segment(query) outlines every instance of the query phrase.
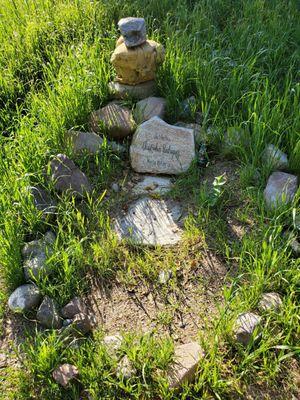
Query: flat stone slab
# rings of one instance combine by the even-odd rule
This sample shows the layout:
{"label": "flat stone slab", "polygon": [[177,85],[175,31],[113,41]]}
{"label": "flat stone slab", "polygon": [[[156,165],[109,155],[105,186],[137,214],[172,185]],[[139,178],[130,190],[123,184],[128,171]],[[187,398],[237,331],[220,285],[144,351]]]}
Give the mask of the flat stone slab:
{"label": "flat stone slab", "polygon": [[125,239],[130,240],[135,243],[153,246],[160,245],[173,245],[179,242],[181,238],[182,231],[177,222],[181,215],[181,207],[177,204],[170,206],[163,200],[157,200],[146,197],[144,197],[132,203],[129,208],[126,214],[118,217],[115,222],[114,229],[120,240]]}
{"label": "flat stone slab", "polygon": [[109,92],[111,96],[117,99],[126,99],[131,98],[139,100],[155,95],[156,91],[156,84],[154,80],[149,80],[151,81],[144,82],[134,86],[130,85],[123,84],[118,82],[111,81],[108,85]]}
{"label": "flat stone slab", "polygon": [[199,362],[204,355],[203,350],[197,342],[191,342],[189,343],[180,345],[175,348],[174,361],[171,366],[168,372],[168,379],[170,388],[177,388],[185,382],[193,380]]}
{"label": "flat stone slab", "polygon": [[150,119],[139,126],[133,136],[132,143],[130,147],[130,153],[131,165],[134,170],[142,173],[165,174],[180,174],[187,171],[195,157],[195,149],[194,134],[193,130],[176,126],[170,125],[165,122],[157,116]]}
{"label": "flat stone slab", "polygon": [[166,177],[162,177],[147,175],[148,176],[144,176],[142,180],[135,185],[132,189],[132,194],[137,195],[157,194],[161,195],[166,193],[170,190],[172,186],[172,182],[170,178]]}
{"label": "flat stone slab", "polygon": [[267,185],[264,191],[264,196],[266,203],[269,208],[274,209],[283,205],[287,204],[292,201],[297,192],[298,184],[298,180],[297,176],[282,172],[277,171],[272,173],[268,180]]}

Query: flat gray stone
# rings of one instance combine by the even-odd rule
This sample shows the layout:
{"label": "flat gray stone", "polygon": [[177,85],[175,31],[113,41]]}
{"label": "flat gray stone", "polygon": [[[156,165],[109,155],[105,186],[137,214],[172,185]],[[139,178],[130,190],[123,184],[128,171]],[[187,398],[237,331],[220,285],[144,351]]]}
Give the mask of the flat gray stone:
{"label": "flat gray stone", "polygon": [[268,144],[270,145],[267,145],[263,153],[262,159],[263,163],[269,165],[272,169],[281,170],[287,169],[289,164],[287,155],[278,148],[272,144]]}
{"label": "flat gray stone", "polygon": [[156,84],[154,80],[149,81],[145,82],[135,85],[130,85],[122,84],[118,82],[110,82],[108,86],[109,92],[114,98],[119,99],[128,99],[132,98],[138,100],[144,99],[151,96],[154,96],[156,92]]}
{"label": "flat gray stone", "polygon": [[169,125],[158,117],[154,117],[139,126],[134,134],[130,148],[130,153],[131,165],[134,170],[142,173],[165,174],[172,174],[176,175],[187,171],[195,157],[195,152],[194,131],[190,129]]}
{"label": "flat gray stone", "polygon": [[179,242],[181,238],[182,231],[177,222],[180,217],[181,213],[180,207],[176,204],[175,206],[169,206],[167,202],[163,200],[157,200],[145,197],[132,203],[129,207],[127,213],[123,216],[119,216],[116,220],[114,226],[115,231],[120,240],[123,239],[131,240],[133,243],[153,246],[160,245],[173,245]]}
{"label": "flat gray stone", "polygon": [[274,310],[272,311],[277,311],[281,308],[282,304],[282,300],[280,295],[278,293],[274,292],[270,292],[268,293],[264,293],[258,305],[259,310],[263,311]]}
{"label": "flat gray stone", "polygon": [[155,116],[162,118],[164,117],[166,108],[166,101],[164,98],[158,97],[149,97],[147,98],[142,100],[137,103],[135,108],[134,111],[134,118],[137,123],[140,124],[150,119]]}
{"label": "flat gray stone", "polygon": [[32,309],[36,307],[40,304],[41,299],[41,295],[38,287],[33,284],[24,284],[17,288],[10,296],[8,301],[8,305],[10,309],[14,312],[24,312]]}
{"label": "flat gray stone", "polygon": [[149,176],[144,176],[141,181],[136,184],[132,189],[132,194],[137,195],[157,194],[162,195],[167,193],[171,189],[173,185],[171,179],[167,177],[163,177],[153,176],[147,175]]}
{"label": "flat gray stone", "polygon": [[242,344],[242,345],[247,346],[252,339],[253,338],[253,334],[257,328],[259,328],[261,321],[261,317],[255,314],[250,312],[245,312],[247,313],[240,314],[237,319],[235,324],[234,331],[234,335],[237,341]]}
{"label": "flat gray stone", "polygon": [[55,239],[55,234],[49,230],[42,239],[29,242],[25,244],[22,250],[22,254],[24,259],[23,265],[24,275],[27,282],[33,279],[41,278],[47,276],[50,272],[49,266],[47,264],[48,257],[50,257],[53,251],[53,246]]}
{"label": "flat gray stone", "polygon": [[86,194],[92,191],[92,189],[89,181],[85,174],[80,170],[70,158],[63,154],[59,154],[54,158],[50,162],[51,175],[51,179],[53,182],[56,190],[61,193],[66,192],[70,192],[74,195],[78,197],[82,197]]}
{"label": "flat gray stone", "polygon": [[37,312],[37,319],[40,323],[42,325],[47,328],[51,328],[58,329],[62,326],[62,320],[59,315],[56,303],[54,300],[47,296],[45,296]]}
{"label": "flat gray stone", "polygon": [[267,185],[264,191],[264,196],[266,203],[269,208],[274,209],[283,205],[287,204],[292,201],[297,192],[298,184],[298,177],[284,172],[277,171],[272,173],[268,180]]}
{"label": "flat gray stone", "polygon": [[204,353],[200,345],[196,342],[190,342],[190,343],[179,345],[175,348],[174,360],[169,369],[167,376],[169,383],[169,388],[178,388],[185,382],[193,381],[199,362],[204,355]]}
{"label": "flat gray stone", "polygon": [[134,47],[143,44],[146,40],[146,24],[144,18],[126,17],[128,18],[123,18],[118,22],[118,26],[121,33],[124,39],[125,45],[128,47]]}

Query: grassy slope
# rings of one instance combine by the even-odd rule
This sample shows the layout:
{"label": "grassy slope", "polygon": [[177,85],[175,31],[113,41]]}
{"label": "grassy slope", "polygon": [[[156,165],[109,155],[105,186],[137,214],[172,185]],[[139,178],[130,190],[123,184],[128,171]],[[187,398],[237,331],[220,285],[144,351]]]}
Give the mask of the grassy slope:
{"label": "grassy slope", "polygon": [[[113,73],[109,61],[117,36],[116,23],[120,17],[130,15],[147,17],[150,37],[163,43],[168,54],[159,75],[160,94],[168,99],[170,122],[176,122],[179,102],[194,93],[204,115],[205,127],[212,123],[224,130],[231,125],[244,127],[250,147],[237,147],[233,155],[240,161],[241,195],[248,205],[238,212],[241,220],[252,218],[255,229],[239,244],[229,245],[222,228],[225,200],[230,201],[230,193],[226,193],[217,210],[210,207],[199,186],[194,190],[193,201],[198,208],[198,215],[191,219],[189,230],[191,239],[199,234],[218,237],[216,245],[228,264],[239,263],[239,272],[229,289],[224,290],[227,307],[222,309],[214,330],[204,342],[207,353],[195,385],[185,388],[178,398],[215,395],[223,399],[250,382],[275,382],[289,363],[289,356],[299,352],[299,324],[297,302],[299,295],[299,262],[291,258],[286,243],[282,243],[280,234],[283,224],[292,225],[292,208],[281,210],[275,215],[267,215],[261,200],[261,192],[269,172],[261,163],[260,154],[266,143],[278,144],[290,156],[292,172],[300,173],[299,102],[300,89],[296,75],[299,63],[297,22],[299,18],[296,2],[219,0],[203,1],[182,0],[120,1],[14,1],[2,0],[0,4],[1,122],[1,151],[0,220],[2,231],[0,242],[3,310],[8,293],[23,281],[20,250],[23,242],[50,228],[35,212],[26,193],[26,186],[39,183],[46,186],[43,172],[51,154],[70,151],[63,146],[62,137],[66,128],[85,127],[89,112],[107,102],[107,84]],[[53,228],[59,235],[51,264],[55,273],[50,282],[38,282],[44,293],[55,297],[62,304],[73,295],[87,290],[83,272],[91,265],[101,277],[112,277],[122,265],[125,255],[130,260],[127,272],[152,278],[151,267],[154,260],[119,247],[109,233],[107,212],[110,206],[100,197],[113,178],[120,174],[123,163],[107,151],[101,156],[76,158],[77,162],[92,179],[96,191],[83,208],[64,196],[61,200],[57,223]],[[165,368],[171,356],[172,345],[167,341],[160,346],[151,338],[145,338],[138,344],[129,336],[125,349],[135,361],[138,372],[136,379],[124,385],[112,375],[113,361],[106,356],[98,336],[86,341],[80,350],[65,348],[54,334],[38,335],[35,344],[28,349],[27,373],[15,382],[15,393],[5,394],[5,398],[76,398],[77,385],[64,394],[51,380],[51,370],[62,360],[74,361],[82,371],[81,383],[92,390],[96,398],[124,398],[126,393],[133,398],[153,398],[155,393],[171,399],[162,379],[154,373],[158,368]],[[277,290],[285,296],[283,312],[268,317],[261,342],[253,348],[245,349],[235,348],[228,333],[237,312],[256,307],[261,291]],[[177,196],[184,198],[184,186],[197,183],[197,171],[192,171],[178,183]],[[212,157],[219,152],[218,143],[211,142]],[[276,344],[284,347],[274,350]]]}

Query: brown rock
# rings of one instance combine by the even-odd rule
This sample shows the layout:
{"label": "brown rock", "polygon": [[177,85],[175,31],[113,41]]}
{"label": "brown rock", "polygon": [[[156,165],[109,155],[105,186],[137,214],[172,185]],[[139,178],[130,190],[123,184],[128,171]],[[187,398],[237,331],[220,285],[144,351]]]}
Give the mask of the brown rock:
{"label": "brown rock", "polygon": [[142,100],[137,103],[134,111],[134,115],[135,121],[139,124],[144,122],[155,116],[162,118],[164,117],[166,106],[166,101],[164,98],[158,97],[149,97],[147,98]]}
{"label": "brown rock", "polygon": [[93,330],[96,325],[96,320],[94,316],[95,315],[89,315],[81,313],[80,313],[76,315],[75,316],[71,324],[67,326],[64,330],[65,334],[75,335],[75,336],[79,335],[84,335],[88,333]]}
{"label": "brown rock", "polygon": [[180,345],[175,348],[174,360],[168,372],[168,379],[170,388],[178,388],[184,382],[193,380],[200,359],[204,356],[204,352],[200,346],[197,342],[191,342],[186,344]]}
{"label": "brown rock", "polygon": [[85,314],[89,313],[87,307],[81,298],[77,297],[75,297],[66,305],[62,308],[61,313],[62,317],[68,319],[74,318],[76,314]]}
{"label": "brown rock", "polygon": [[95,132],[99,132],[101,131],[100,127],[105,130],[110,137],[117,139],[121,139],[133,133],[135,128],[135,125],[131,111],[127,108],[115,103],[111,103],[106,106],[96,111],[91,114],[90,123],[91,129]]}
{"label": "brown rock", "polygon": [[147,40],[144,44],[133,48],[127,48],[124,42],[119,45],[112,54],[111,61],[117,72],[117,81],[118,81],[124,84],[134,85],[155,79],[156,70],[158,65],[164,61],[164,49],[162,45],[151,40]]}
{"label": "brown rock", "polygon": [[69,191],[75,195],[81,197],[85,194],[91,192],[91,186],[85,174],[75,165],[73,161],[63,154],[59,154],[51,160],[50,164],[51,174],[51,178],[57,191],[62,193]]}
{"label": "brown rock", "polygon": [[67,388],[72,380],[76,379],[79,375],[79,372],[76,366],[69,364],[66,363],[61,365],[53,371],[52,375],[55,381],[59,384],[65,388]]}

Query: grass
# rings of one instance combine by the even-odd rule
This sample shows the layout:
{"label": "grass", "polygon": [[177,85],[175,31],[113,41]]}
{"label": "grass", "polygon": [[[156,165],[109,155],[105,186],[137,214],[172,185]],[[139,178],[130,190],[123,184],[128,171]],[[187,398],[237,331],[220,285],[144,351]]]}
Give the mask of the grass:
{"label": "grass", "polygon": [[[51,295],[62,305],[76,294],[88,293],[90,288],[86,276],[90,271],[105,282],[119,278],[124,285],[134,285],[140,279],[156,286],[159,269],[169,267],[176,272],[198,259],[198,252],[210,247],[221,258],[230,272],[223,289],[224,301],[219,307],[219,315],[198,339],[207,352],[193,384],[187,385],[178,393],[169,393],[163,375],[172,357],[173,344],[167,337],[158,341],[150,335],[142,336],[134,332],[128,334],[121,352],[131,359],[137,371],[133,379],[125,382],[115,376],[116,361],[108,355],[101,341],[104,332],[98,331],[84,340],[79,348],[67,346],[55,332],[38,332],[28,338],[22,352],[26,355],[20,372],[13,373],[8,367],[0,378],[3,399],[76,399],[82,388],[89,389],[94,399],[149,398],[248,398],[253,387],[262,387],[259,398],[269,398],[272,388],[277,388],[281,399],[291,399],[292,381],[289,371],[295,360],[299,360],[299,259],[294,258],[281,231],[293,225],[293,211],[299,207],[299,194],[294,203],[274,214],[266,210],[261,194],[271,170],[261,160],[262,151],[268,142],[277,145],[289,155],[291,173],[300,174],[299,8],[296,1],[228,0],[99,1],[77,1],[1,0],[0,5],[0,120],[1,134],[0,193],[1,315],[6,318],[6,301],[11,291],[23,282],[21,250],[24,243],[51,229],[57,233],[54,255],[49,259],[53,273],[49,279],[38,282],[43,294]],[[89,113],[108,102],[107,84],[114,74],[109,60],[118,36],[115,22],[127,15],[146,17],[150,38],[162,42],[166,49],[166,59],[158,74],[159,94],[168,100],[168,122],[177,122],[182,100],[194,94],[208,137],[208,150],[212,171],[215,160],[233,159],[238,171],[233,183],[216,184],[211,192],[201,178],[207,173],[194,165],[188,173],[178,179],[171,196],[185,203],[190,213],[186,226],[185,240],[180,248],[169,252],[160,248],[152,252],[119,244],[111,233],[109,213],[127,202],[126,196],[109,194],[110,183],[126,178],[126,162],[113,154],[104,146],[101,153],[94,156],[73,156],[63,139],[65,130],[72,128],[86,130]],[[70,155],[92,181],[94,190],[90,198],[80,203],[65,195],[58,198],[59,207],[56,221],[43,219],[36,212],[25,187],[38,184],[53,191],[43,173],[51,156],[62,152]],[[255,310],[261,294],[266,291],[277,291],[283,296],[284,304],[281,312],[264,315],[263,335],[246,349],[237,346],[230,334],[235,317],[246,310]],[[51,378],[52,369],[64,361],[76,363],[81,372],[80,381],[66,391],[58,387]],[[226,217],[232,216],[250,228],[240,241],[231,238]],[[224,144],[228,128],[243,131],[243,138],[228,149]],[[171,312],[157,316],[167,326],[173,318]],[[217,135],[209,134],[209,126],[216,127]],[[224,171],[219,171],[213,177],[221,177]],[[203,247],[196,247],[200,237]]]}

